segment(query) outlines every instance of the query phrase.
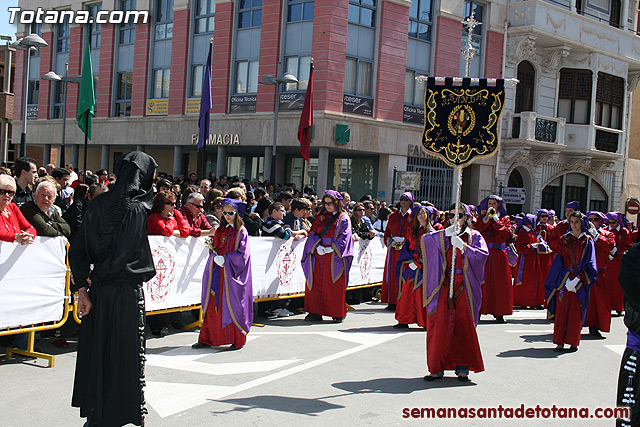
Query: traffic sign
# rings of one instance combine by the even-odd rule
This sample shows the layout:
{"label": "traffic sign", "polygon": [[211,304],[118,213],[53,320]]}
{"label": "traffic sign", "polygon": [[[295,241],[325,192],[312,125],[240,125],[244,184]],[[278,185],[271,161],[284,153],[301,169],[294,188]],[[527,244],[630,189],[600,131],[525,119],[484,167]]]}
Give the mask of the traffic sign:
{"label": "traffic sign", "polygon": [[503,196],[503,201],[504,203],[513,204],[523,205],[524,204],[526,199],[526,195],[524,194],[508,194],[504,193]]}
{"label": "traffic sign", "polygon": [[632,199],[627,202],[627,207],[626,209],[628,214],[635,215],[639,213],[640,211],[640,201],[639,203],[637,199]]}
{"label": "traffic sign", "polygon": [[503,196],[508,195],[523,195],[523,197],[526,193],[526,189],[523,187],[505,187],[503,190]]}

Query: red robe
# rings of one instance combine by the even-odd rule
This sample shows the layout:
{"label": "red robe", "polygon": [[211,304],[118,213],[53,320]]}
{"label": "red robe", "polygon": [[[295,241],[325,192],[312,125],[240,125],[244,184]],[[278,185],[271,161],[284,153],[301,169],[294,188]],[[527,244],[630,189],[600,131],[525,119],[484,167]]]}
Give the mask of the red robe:
{"label": "red robe", "polygon": [[485,273],[482,288],[482,302],[480,314],[491,314],[495,316],[509,315],[513,313],[513,296],[511,272],[506,251],[506,246],[513,233],[509,216],[501,216],[498,221],[492,221],[487,215],[483,218],[479,218],[475,224],[475,229],[481,233],[485,240],[489,249],[489,257],[485,266]]}
{"label": "red robe", "polygon": [[[553,296],[556,300],[553,343],[557,345],[566,344],[577,347],[580,342],[582,323],[582,305],[575,292],[570,292],[565,289],[562,296],[559,291]],[[587,237],[584,232],[579,239],[570,234],[568,244],[572,246],[577,264],[579,264],[584,256],[590,257],[592,255],[583,253],[587,242]],[[561,258],[565,268],[572,269],[572,263],[568,245],[563,243],[561,239],[554,239],[553,248]],[[578,286],[584,286],[589,283],[589,279],[585,271],[580,271],[577,276],[580,277],[581,282]]]}
{"label": "red robe", "polygon": [[[470,371],[477,372],[484,371],[483,361],[473,317],[468,303],[469,297],[465,289],[463,273],[455,273],[454,290],[455,308],[450,310],[448,303],[452,250],[451,245],[446,253],[447,264],[445,278],[442,283],[438,298],[437,310],[427,318],[427,364],[430,374],[436,374],[448,370],[455,370],[457,365],[467,366]],[[465,255],[458,250],[456,254],[456,270],[463,272]],[[466,242],[467,237],[463,234],[462,238]]]}
{"label": "red robe", "polygon": [[384,241],[388,248],[386,260],[383,274],[381,303],[397,304],[397,297],[399,290],[399,278],[396,274],[396,265],[400,256],[400,248],[395,249],[391,237],[405,237],[407,231],[412,229],[413,225],[413,218],[410,210],[403,216],[401,211],[393,212],[389,217],[387,225],[384,234]]}
{"label": "red robe", "polygon": [[[544,293],[544,283],[552,264],[555,253],[552,252],[548,254],[538,254],[539,265],[540,267],[538,271],[538,281]],[[549,239],[554,227],[548,224],[538,223],[536,227],[535,232],[536,236],[540,236],[543,240],[549,244]]]}
{"label": "red robe", "polygon": [[618,280],[618,276],[621,264],[622,256],[626,251],[632,247],[631,237],[629,231],[625,228],[619,225],[618,229],[608,229],[614,234],[615,240],[615,245],[617,250],[613,258],[609,261],[607,266],[610,295],[611,309],[620,312],[624,311],[624,296]]}
{"label": "red robe", "polygon": [[601,227],[600,234],[595,241],[596,259],[596,263],[598,267],[598,280],[591,286],[589,304],[585,320],[584,326],[597,328],[599,331],[610,332],[611,315],[610,296],[608,278],[606,267],[608,263],[608,255],[615,245],[615,237],[613,233]]}
{"label": "red robe", "polygon": [[[422,287],[415,289],[415,280],[418,275],[418,271],[423,268],[420,242],[425,231],[421,225],[419,232],[419,237],[416,239],[413,235],[413,229],[407,230],[405,237],[409,250],[413,256],[413,261],[418,267],[414,274],[409,267],[411,260],[404,261],[400,269],[400,275],[401,291],[397,300],[395,315],[396,320],[401,324],[411,324],[416,323],[421,327],[426,327],[426,310],[423,299],[423,291]],[[409,275],[410,280],[404,280],[405,275]]]}
{"label": "red robe", "polygon": [[543,305],[545,297],[544,292],[544,284],[539,281],[540,270],[539,259],[536,246],[537,238],[532,230],[527,231],[524,227],[521,227],[516,238],[516,249],[519,255],[513,290],[513,306],[530,307]]}
{"label": "red robe", "polygon": [[[232,344],[237,348],[243,347],[246,342],[246,336],[232,323],[223,328],[222,325],[223,296],[226,295],[225,288],[227,284],[224,279],[224,274],[219,275],[220,284],[218,302],[216,307],[216,300],[215,295],[211,295],[209,301],[209,306],[207,307],[199,335],[198,341],[209,346],[219,346],[227,344]],[[236,238],[238,231],[233,227],[225,227],[217,229],[213,237],[213,246],[216,248],[219,255],[223,255],[236,251]],[[214,257],[210,257],[209,262],[214,264]],[[215,265],[210,265],[210,271],[213,271]]]}
{"label": "red robe", "polygon": [[[333,265],[334,256],[338,256],[338,253],[319,254],[315,253],[315,261],[312,272],[313,277],[311,290],[307,285],[305,292],[304,309],[309,313],[337,318],[344,318],[347,312],[346,297],[347,277],[349,272],[350,262],[337,279],[332,280],[332,271],[337,274]],[[340,237],[344,233],[348,234],[348,240],[352,243],[351,232],[351,226],[346,213],[342,212],[340,217],[332,223],[322,237],[322,241],[336,240],[336,232]],[[332,215],[325,212],[316,217],[309,232],[318,235]],[[335,245],[330,245],[334,248],[334,252],[338,250]]]}

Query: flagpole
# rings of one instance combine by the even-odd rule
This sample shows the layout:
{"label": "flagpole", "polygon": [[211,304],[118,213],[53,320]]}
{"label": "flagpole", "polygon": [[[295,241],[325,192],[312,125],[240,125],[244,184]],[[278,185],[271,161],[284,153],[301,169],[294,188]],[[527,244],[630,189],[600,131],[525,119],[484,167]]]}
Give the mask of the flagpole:
{"label": "flagpole", "polygon": [[[83,160],[84,164],[84,175],[83,182],[86,186],[87,180],[87,163],[88,141],[88,137],[89,123],[88,125],[89,118],[89,114],[85,114],[85,119],[84,144],[84,156]],[[91,24],[88,24],[87,27],[88,34],[87,41],[88,47],[89,45],[88,53],[86,53],[90,55],[91,49],[90,51],[91,43]],[[83,62],[83,68],[84,66],[84,60]],[[92,70],[90,70],[90,71],[92,75]]]}
{"label": "flagpole", "polygon": [[[477,26],[482,24],[475,20],[474,13],[470,14],[472,15],[461,22],[467,29],[468,33],[467,38],[467,47],[462,50],[462,55],[465,61],[465,78],[468,78],[470,73],[470,63],[475,55],[475,49],[472,44],[472,39],[473,29]],[[460,214],[462,178],[462,172],[463,166],[457,165],[455,169],[454,187],[456,196],[455,200],[454,223],[454,235],[457,236],[460,232],[460,226],[458,218]],[[450,305],[455,306],[455,301],[453,300],[456,264],[456,251],[453,247],[452,253],[449,294]]]}
{"label": "flagpole", "polygon": [[[204,67],[203,74],[203,78],[201,94],[201,102],[199,116],[198,152],[200,174],[202,179],[207,178],[207,145],[209,137],[211,100],[211,73],[210,69],[211,65],[212,57],[213,38],[210,38],[209,52],[207,58],[207,62]],[[209,98],[207,104],[203,104],[206,98],[204,98],[206,90]],[[203,111],[205,116],[204,122],[202,119]],[[219,171],[216,170],[216,175],[219,176]]]}

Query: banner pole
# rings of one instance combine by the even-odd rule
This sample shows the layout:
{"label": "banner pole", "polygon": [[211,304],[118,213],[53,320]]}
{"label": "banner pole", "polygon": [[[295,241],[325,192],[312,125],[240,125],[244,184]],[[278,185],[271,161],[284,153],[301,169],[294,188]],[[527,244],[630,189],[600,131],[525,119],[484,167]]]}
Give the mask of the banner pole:
{"label": "banner pole", "polygon": [[[454,186],[456,191],[455,192],[456,196],[455,200],[454,233],[457,237],[460,231],[460,227],[458,219],[460,209],[461,201],[462,173],[462,166],[456,166],[455,171]],[[449,299],[453,299],[454,289],[455,274],[456,258],[456,251],[454,247],[452,250],[451,272],[450,276]]]}

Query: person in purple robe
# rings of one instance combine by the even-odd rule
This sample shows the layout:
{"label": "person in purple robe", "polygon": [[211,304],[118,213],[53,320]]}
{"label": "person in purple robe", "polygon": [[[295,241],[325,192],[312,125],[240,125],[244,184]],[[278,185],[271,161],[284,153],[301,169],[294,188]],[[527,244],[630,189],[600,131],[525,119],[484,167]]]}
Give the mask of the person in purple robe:
{"label": "person in purple robe", "polygon": [[203,278],[202,307],[204,318],[198,340],[192,347],[196,349],[231,344],[230,349],[236,350],[244,347],[253,319],[253,301],[251,259],[248,234],[242,220],[247,205],[239,200],[226,198],[222,202],[222,215],[220,226],[214,234]]}
{"label": "person in purple robe", "polygon": [[304,308],[308,312],[305,321],[322,321],[322,315],[331,316],[334,323],[341,323],[346,315],[346,289],[348,285],[348,278],[354,254],[351,223],[348,215],[343,209],[341,201],[343,197],[337,191],[327,190],[322,198],[323,209],[318,213],[311,227],[304,249],[301,261],[306,280],[305,301]]}
{"label": "person in purple robe", "polygon": [[[421,241],[422,248],[424,281],[422,286],[426,289],[427,320],[427,363],[430,374],[424,377],[424,381],[434,381],[443,377],[445,370],[454,370],[460,382],[467,382],[469,371],[482,372],[484,367],[476,329],[479,319],[482,300],[482,287],[489,251],[483,236],[472,228],[471,213],[467,205],[462,204],[461,209],[456,216],[455,205],[451,207],[449,214],[451,226],[446,229],[425,234]],[[456,253],[452,298],[450,296],[452,255],[455,249]],[[454,225],[456,217],[460,224],[460,234],[454,234]]]}
{"label": "person in purple robe", "polygon": [[545,289],[549,314],[549,318],[554,318],[554,334],[553,341],[557,346],[554,351],[559,352],[564,350],[564,344],[570,344],[569,352],[577,351],[580,340],[581,331],[589,303],[590,289],[597,279],[598,275],[595,247],[593,239],[589,234],[589,219],[579,211],[574,211],[568,216],[569,231],[560,238],[553,240],[551,244],[552,248],[557,254],[545,282]]}

